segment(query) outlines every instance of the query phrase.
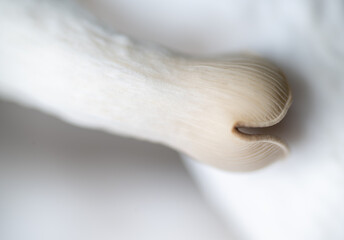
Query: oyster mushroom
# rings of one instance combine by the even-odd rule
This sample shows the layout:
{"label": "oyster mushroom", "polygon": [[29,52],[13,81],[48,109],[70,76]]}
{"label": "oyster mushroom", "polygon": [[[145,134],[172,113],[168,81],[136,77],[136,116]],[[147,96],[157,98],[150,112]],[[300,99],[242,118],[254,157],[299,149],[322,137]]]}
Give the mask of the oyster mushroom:
{"label": "oyster mushroom", "polygon": [[7,1],[0,3],[0,27],[2,31],[0,38],[0,91],[2,95],[21,103],[39,108],[81,126],[103,129],[110,132],[164,144],[190,156],[202,162],[222,169],[240,171],[260,168],[287,154],[287,147],[279,138],[267,135],[251,135],[238,131],[239,127],[267,127],[278,123],[285,115],[291,103],[291,94],[286,79],[279,69],[259,57],[240,55],[217,59],[201,59],[178,55],[163,48],[138,43],[125,36],[104,28],[79,8],[65,1]]}

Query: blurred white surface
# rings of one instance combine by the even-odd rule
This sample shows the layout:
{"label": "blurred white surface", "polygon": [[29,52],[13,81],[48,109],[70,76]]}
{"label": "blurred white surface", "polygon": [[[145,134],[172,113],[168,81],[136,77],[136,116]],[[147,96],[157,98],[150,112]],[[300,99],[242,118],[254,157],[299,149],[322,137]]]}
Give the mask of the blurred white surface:
{"label": "blurred white surface", "polygon": [[[238,174],[225,173],[193,162],[187,163],[205,194],[225,220],[233,239],[277,240],[282,239],[344,239],[344,128],[344,80],[344,29],[344,7],[342,1],[272,1],[178,0],[172,1],[78,0],[92,9],[103,21],[129,35],[157,42],[180,51],[196,54],[226,53],[232,51],[246,51],[255,52],[272,60],[284,70],[290,82],[294,96],[294,104],[283,122],[269,131],[288,140],[291,150],[291,157],[266,169],[254,173]],[[226,239],[224,227],[205,205],[187,176],[177,159],[177,154],[162,147],[119,138],[94,131],[89,131],[63,124],[49,117],[3,103],[1,107],[0,135],[1,177],[2,212],[0,221],[4,221],[2,234],[10,239],[68,239],[65,234],[74,239],[108,239],[114,236],[125,239]],[[68,233],[81,233],[88,236],[73,236]]]}
{"label": "blurred white surface", "polygon": [[185,170],[177,153],[164,147],[129,139],[121,138],[101,132],[84,129],[69,125],[39,112],[10,103],[0,101],[0,240],[99,240],[120,239],[124,240],[149,239],[178,239],[189,240],[228,239],[227,231],[224,225],[206,204]]}

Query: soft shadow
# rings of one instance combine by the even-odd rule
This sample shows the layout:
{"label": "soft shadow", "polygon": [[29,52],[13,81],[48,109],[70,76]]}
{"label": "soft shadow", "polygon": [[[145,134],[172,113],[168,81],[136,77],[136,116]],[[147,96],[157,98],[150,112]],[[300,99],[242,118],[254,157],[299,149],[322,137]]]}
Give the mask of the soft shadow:
{"label": "soft shadow", "polygon": [[[12,103],[0,101],[0,190],[5,200],[5,206],[0,200],[0,208],[7,208],[11,217],[18,207],[26,209],[23,205],[13,205],[21,199],[31,199],[30,204],[36,204],[41,195],[47,197],[54,195],[58,204],[56,205],[43,201],[53,213],[57,208],[62,211],[61,216],[67,219],[69,208],[78,209],[73,201],[67,201],[71,196],[82,203],[80,218],[84,215],[94,216],[98,217],[97,222],[110,225],[108,234],[114,234],[112,238],[118,238],[118,234],[130,235],[133,227],[144,224],[148,229],[143,232],[136,238],[149,239],[157,234],[152,226],[157,226],[156,221],[163,219],[169,219],[173,226],[166,226],[163,221],[159,226],[165,227],[173,232],[178,228],[177,238],[185,232],[189,234],[210,233],[226,233],[226,228],[206,204],[180,160],[179,156],[175,151],[159,145],[111,135],[101,131],[85,129],[70,125],[51,116],[32,109],[22,107]],[[133,219],[130,224],[122,223],[123,230],[111,229],[113,220],[121,223],[122,219]],[[53,214],[48,214],[46,226],[50,229],[60,229],[61,226],[49,225],[57,216]],[[15,221],[21,222],[33,216],[29,214],[22,218],[15,215]],[[2,215],[0,221],[10,225],[9,219]],[[88,227],[84,227],[86,233]]]}
{"label": "soft shadow", "polygon": [[260,128],[248,129],[243,129],[243,131],[252,134],[267,134],[279,137],[283,140],[285,140],[290,147],[296,145],[303,140],[306,128],[305,127],[313,110],[313,106],[312,102],[313,96],[308,85],[304,78],[301,74],[294,70],[294,68],[285,64],[278,64],[285,74],[289,83],[292,92],[293,100],[292,104],[286,115],[282,120],[282,121],[273,126],[259,129]]}

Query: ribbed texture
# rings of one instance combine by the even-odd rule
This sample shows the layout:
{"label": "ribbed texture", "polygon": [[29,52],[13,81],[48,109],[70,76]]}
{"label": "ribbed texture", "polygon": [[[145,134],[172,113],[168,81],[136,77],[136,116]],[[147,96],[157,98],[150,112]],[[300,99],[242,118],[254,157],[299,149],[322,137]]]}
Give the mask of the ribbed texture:
{"label": "ribbed texture", "polygon": [[[210,109],[219,109],[220,117],[208,111],[203,117],[209,119],[206,127],[200,123],[197,139],[191,149],[185,149],[193,157],[222,169],[237,171],[243,171],[252,170],[263,167],[284,156],[289,152],[285,143],[278,137],[266,135],[245,134],[236,129],[240,127],[252,128],[272,126],[282,120],[290,106],[292,101],[291,92],[286,79],[282,72],[275,66],[260,58],[253,56],[235,56],[231,58],[217,60],[197,61],[191,69],[200,73],[201,79],[194,83],[195,87],[190,91],[203,92],[202,101],[209,101]],[[203,132],[208,132],[205,138]]]}

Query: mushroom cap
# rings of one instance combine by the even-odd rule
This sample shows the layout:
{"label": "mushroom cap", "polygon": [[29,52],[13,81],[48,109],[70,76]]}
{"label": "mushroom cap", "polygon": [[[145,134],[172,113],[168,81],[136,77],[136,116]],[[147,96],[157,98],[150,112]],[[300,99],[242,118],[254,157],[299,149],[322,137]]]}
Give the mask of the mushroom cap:
{"label": "mushroom cap", "polygon": [[285,142],[278,137],[265,134],[249,134],[239,130],[242,128],[262,128],[274,125],[281,121],[286,114],[292,102],[291,91],[285,76],[276,66],[259,57],[246,55],[219,59],[204,60],[193,63],[192,71],[198,73],[193,75],[195,82],[188,85],[195,85],[189,91],[195,98],[190,102],[198,100],[201,109],[191,110],[192,114],[184,121],[190,121],[189,128],[196,126],[188,135],[188,142],[183,141],[176,148],[197,160],[224,170],[237,171],[248,171],[261,168],[288,154],[288,148]]}

